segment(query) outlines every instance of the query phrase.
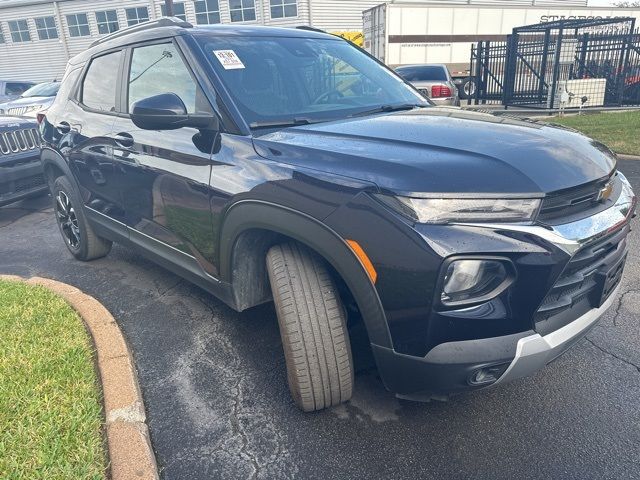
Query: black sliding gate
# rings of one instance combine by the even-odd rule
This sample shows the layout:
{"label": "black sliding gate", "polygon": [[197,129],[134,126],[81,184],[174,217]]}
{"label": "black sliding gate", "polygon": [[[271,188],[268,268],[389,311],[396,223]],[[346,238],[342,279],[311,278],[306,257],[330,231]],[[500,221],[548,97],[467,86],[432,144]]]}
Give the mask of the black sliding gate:
{"label": "black sliding gate", "polygon": [[635,19],[630,17],[609,19],[565,20],[515,28],[505,42],[481,41],[472,47],[471,62],[471,73],[476,82],[475,96],[469,101],[478,104],[492,103],[533,108],[557,108],[640,105],[640,32],[635,29]]}

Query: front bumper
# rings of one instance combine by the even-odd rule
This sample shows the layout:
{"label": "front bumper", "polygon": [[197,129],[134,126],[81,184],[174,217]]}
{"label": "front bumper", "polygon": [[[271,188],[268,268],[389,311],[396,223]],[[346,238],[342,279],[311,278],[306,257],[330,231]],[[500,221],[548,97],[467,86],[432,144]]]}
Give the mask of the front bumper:
{"label": "front bumper", "polygon": [[[552,331],[542,331],[537,323],[530,323],[518,333],[470,340],[448,341],[439,344],[428,351],[425,356],[407,355],[393,349],[373,345],[372,349],[383,381],[387,388],[402,398],[421,400],[502,383],[529,375],[542,368],[573,345],[591,329],[616,299],[626,250],[624,238],[629,230],[629,223],[635,212],[636,200],[628,182],[622,177],[625,187],[613,206],[594,215],[574,222],[555,226],[528,225],[488,225],[469,224],[464,226],[474,230],[485,229],[500,237],[524,236],[533,244],[548,245],[565,253],[568,258],[574,258],[612,238],[623,236],[618,248],[611,254],[614,264],[603,263],[605,270],[613,269],[616,273],[603,303],[595,303],[592,308],[577,312],[574,317]],[[498,373],[493,381],[480,384],[474,380],[477,372],[494,367]],[[446,318],[450,325],[462,323],[462,314],[469,314],[463,309]],[[520,318],[516,316],[510,318],[513,323],[530,318]],[[475,318],[469,324],[479,324],[481,318]]]}
{"label": "front bumper", "polygon": [[48,187],[45,182],[41,163],[37,157],[34,157],[32,161],[9,166],[3,166],[0,162],[0,206],[6,205],[17,201],[46,191]]}
{"label": "front bumper", "polygon": [[564,327],[545,336],[529,331],[507,336],[484,339],[445,343],[434,348],[423,358],[400,354],[392,350],[374,345],[373,350],[381,376],[387,388],[401,398],[413,400],[426,400],[446,396],[452,393],[481,388],[490,385],[473,385],[472,378],[477,371],[492,367],[502,367],[504,373],[490,386],[531,375],[541,369],[566,351],[578,341],[585,336],[615,301],[620,287],[619,286],[601,307],[590,311]]}

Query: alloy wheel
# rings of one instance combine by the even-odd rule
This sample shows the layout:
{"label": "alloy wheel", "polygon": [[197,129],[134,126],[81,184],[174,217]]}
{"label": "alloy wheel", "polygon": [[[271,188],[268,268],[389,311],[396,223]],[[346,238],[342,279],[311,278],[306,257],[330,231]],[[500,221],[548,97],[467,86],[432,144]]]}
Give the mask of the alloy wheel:
{"label": "alloy wheel", "polygon": [[75,250],[79,249],[81,240],[80,234],[80,230],[75,210],[67,194],[63,191],[59,191],[56,198],[56,216],[64,238],[68,245]]}

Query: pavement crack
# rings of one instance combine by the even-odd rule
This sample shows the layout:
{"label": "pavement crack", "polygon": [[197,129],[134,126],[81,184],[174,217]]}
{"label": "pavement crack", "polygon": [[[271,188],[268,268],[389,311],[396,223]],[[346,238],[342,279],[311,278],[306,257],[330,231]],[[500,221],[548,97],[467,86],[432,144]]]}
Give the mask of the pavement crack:
{"label": "pavement crack", "polygon": [[617,320],[621,312],[624,300],[627,295],[631,293],[640,293],[640,289],[634,288],[630,288],[619,295],[617,304],[615,312],[613,319],[613,325],[617,327]]}
{"label": "pavement crack", "polygon": [[622,362],[633,367],[640,373],[640,366],[610,351],[594,342],[593,340],[588,337],[584,337],[588,342],[603,353],[621,361]]}

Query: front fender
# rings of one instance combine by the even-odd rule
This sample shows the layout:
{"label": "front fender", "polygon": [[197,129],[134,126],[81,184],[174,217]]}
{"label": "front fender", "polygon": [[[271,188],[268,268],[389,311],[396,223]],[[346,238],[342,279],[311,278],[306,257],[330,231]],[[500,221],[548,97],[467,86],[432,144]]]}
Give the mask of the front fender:
{"label": "front fender", "polygon": [[[392,348],[391,340],[383,308],[376,290],[363,265],[344,239],[331,229],[314,218],[295,210],[266,202],[254,200],[245,200],[234,204],[227,211],[220,233],[220,280],[233,284],[237,306],[243,305],[241,288],[237,270],[238,258],[244,255],[251,255],[250,251],[240,251],[243,247],[237,243],[245,232],[258,230],[286,236],[304,244],[318,253],[337,271],[350,290],[360,310],[371,342],[378,345]],[[258,261],[264,262],[262,251]]]}

